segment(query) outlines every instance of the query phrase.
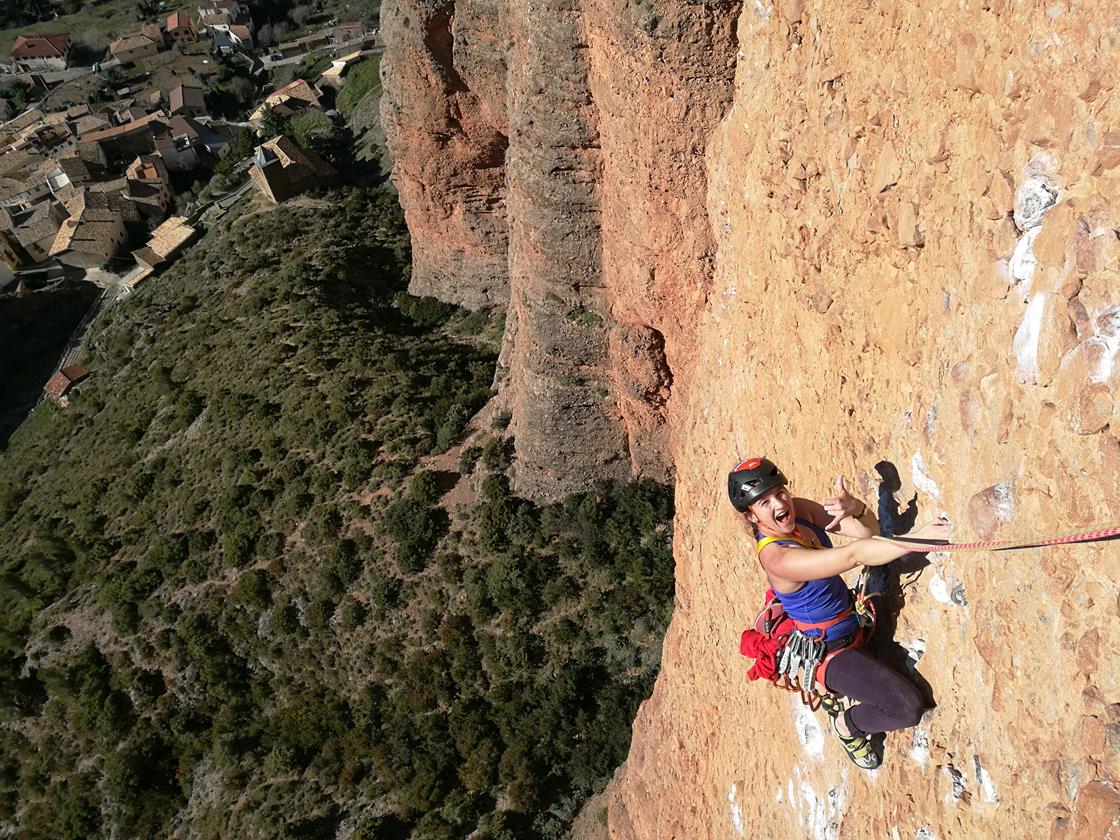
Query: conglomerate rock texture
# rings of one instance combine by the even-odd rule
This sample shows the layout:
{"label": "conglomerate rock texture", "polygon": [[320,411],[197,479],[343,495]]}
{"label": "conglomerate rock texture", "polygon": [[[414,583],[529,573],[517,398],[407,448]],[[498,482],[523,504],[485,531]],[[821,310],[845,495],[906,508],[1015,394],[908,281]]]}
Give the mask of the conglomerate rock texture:
{"label": "conglomerate rock texture", "polygon": [[[422,47],[390,38],[386,94],[403,109],[394,126],[399,187],[419,248],[416,279],[459,301],[509,280],[509,388],[525,489],[549,495],[596,475],[675,468],[677,603],[655,692],[637,716],[629,761],[607,794],[609,834],[614,838],[1120,837],[1120,550],[1116,541],[997,554],[972,552],[906,558],[891,573],[881,654],[917,678],[934,706],[917,728],[887,736],[885,766],[869,774],[850,765],[818,716],[770,686],[748,683],[736,643],[766,588],[746,531],[724,498],[724,474],[737,458],[764,453],[780,462],[800,495],[825,497],[839,474],[898,532],[944,511],[960,540],[1055,534],[1120,520],[1120,107],[1115,68],[1120,52],[1120,13],[1112,2],[754,2],[734,4],[647,0],[609,7],[593,0],[510,1],[479,11],[473,2],[440,7],[454,37],[451,65],[501,68],[466,91],[406,84],[404,66],[430,61]],[[477,134],[465,133],[441,158],[427,116],[474,99],[478,110],[459,124],[486,125],[508,140],[500,170],[469,165]],[[475,189],[506,210],[491,239],[473,214]],[[426,250],[463,269],[436,277]],[[443,171],[459,180],[426,182]]]}

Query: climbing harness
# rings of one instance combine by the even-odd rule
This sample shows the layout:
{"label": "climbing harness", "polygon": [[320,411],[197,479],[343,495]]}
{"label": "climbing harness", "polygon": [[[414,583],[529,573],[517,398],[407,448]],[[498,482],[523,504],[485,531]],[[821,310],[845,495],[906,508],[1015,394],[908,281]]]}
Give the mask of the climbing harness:
{"label": "climbing harness", "polygon": [[[739,652],[757,661],[747,673],[751,680],[763,678],[781,688],[799,694],[803,703],[814,711],[823,707],[833,717],[844,709],[843,699],[826,689],[825,678],[828,665],[840,652],[861,647],[870,635],[876,619],[875,599],[879,593],[867,593],[867,570],[863,569],[852,595],[852,607],[827,621],[818,623],[799,622],[789,617],[772,589],[767,592],[765,605],[753,624],[742,635]],[[824,638],[825,630],[854,614],[859,622],[858,629],[849,637],[849,641],[830,650]],[[821,636],[808,635],[807,630],[820,630]]]}
{"label": "climbing harness", "polygon": [[968,550],[1005,551],[1039,548],[1056,545],[1086,543],[1116,539],[1120,539],[1120,524],[1086,531],[1079,531],[1048,538],[1015,540],[1017,539],[969,542],[965,543],[950,543],[946,541],[936,541],[918,540],[897,536],[887,537],[877,536],[872,538],[885,541],[915,553],[964,551]]}

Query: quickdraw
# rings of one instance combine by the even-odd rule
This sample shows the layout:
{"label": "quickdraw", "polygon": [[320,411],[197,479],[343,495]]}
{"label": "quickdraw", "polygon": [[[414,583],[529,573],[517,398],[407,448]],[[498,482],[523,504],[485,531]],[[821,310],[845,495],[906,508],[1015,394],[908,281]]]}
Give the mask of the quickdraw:
{"label": "quickdraw", "polygon": [[[873,629],[876,618],[876,608],[873,600],[879,593],[867,593],[867,570],[863,569],[853,592],[853,610],[860,624],[853,641],[849,646],[828,651],[823,637],[807,635],[797,628],[781,637],[775,672],[770,681],[781,688],[799,694],[803,703],[813,712],[822,707],[833,717],[845,708],[843,700],[825,687],[824,678],[828,663],[832,658],[844,650],[860,646]],[[768,633],[776,619],[771,612],[773,606],[769,604],[764,612],[764,626]]]}
{"label": "quickdraw", "polygon": [[1044,539],[978,541],[966,543],[950,543],[946,541],[930,541],[916,540],[898,536],[888,537],[877,536],[872,538],[882,540],[917,553],[965,551],[972,550],[1005,551],[1039,548],[1057,545],[1084,543],[1116,539],[1120,539],[1120,524],[1107,527],[1072,533]]}

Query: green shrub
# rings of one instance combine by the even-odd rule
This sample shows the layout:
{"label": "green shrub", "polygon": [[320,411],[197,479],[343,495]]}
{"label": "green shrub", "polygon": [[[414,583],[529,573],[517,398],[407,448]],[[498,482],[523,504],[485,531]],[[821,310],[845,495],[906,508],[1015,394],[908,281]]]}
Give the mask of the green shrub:
{"label": "green shrub", "polygon": [[233,590],[233,597],[235,602],[257,611],[264,609],[271,603],[271,584],[269,576],[264,572],[258,569],[251,569],[242,573],[238,578]]}

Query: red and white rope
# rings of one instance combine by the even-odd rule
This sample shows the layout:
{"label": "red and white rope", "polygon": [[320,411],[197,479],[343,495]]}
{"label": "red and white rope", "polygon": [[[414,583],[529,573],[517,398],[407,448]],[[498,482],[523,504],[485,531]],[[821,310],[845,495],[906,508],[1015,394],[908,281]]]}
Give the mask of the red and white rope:
{"label": "red and white rope", "polygon": [[1035,548],[1057,545],[1087,542],[1115,537],[1120,537],[1120,524],[1108,527],[1043,539],[1021,541],[1013,540],[1000,540],[942,544],[926,543],[899,538],[876,537],[899,547],[905,548],[914,553],[923,553],[977,550],[1007,550]]}

